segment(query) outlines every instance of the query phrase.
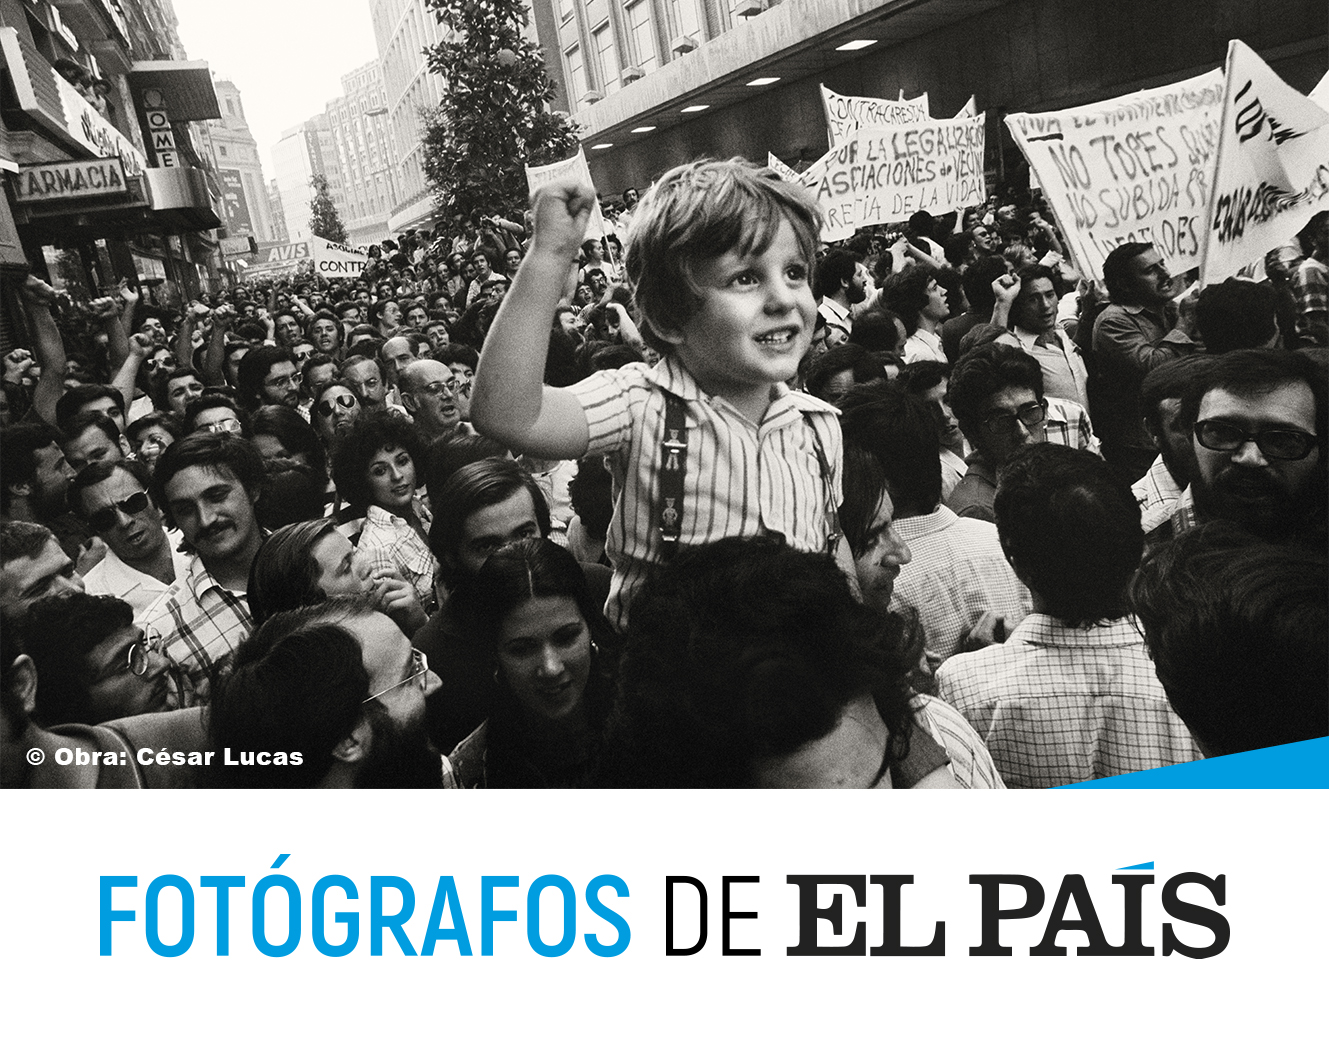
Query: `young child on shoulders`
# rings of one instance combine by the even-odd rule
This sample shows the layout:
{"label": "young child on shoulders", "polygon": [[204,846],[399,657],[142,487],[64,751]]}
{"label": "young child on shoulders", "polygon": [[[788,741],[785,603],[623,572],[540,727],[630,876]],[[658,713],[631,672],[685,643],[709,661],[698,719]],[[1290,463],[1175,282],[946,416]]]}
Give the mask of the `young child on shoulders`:
{"label": "young child on shoulders", "polygon": [[596,373],[566,389],[543,385],[549,326],[587,227],[595,192],[572,180],[540,188],[533,202],[534,236],[513,284],[488,334],[473,386],[471,413],[476,428],[517,452],[547,458],[607,457],[616,500],[606,548],[615,570],[606,615],[617,627],[625,627],[629,600],[653,566],[666,562],[676,549],[729,537],[778,533],[801,551],[832,551],[852,581],[853,565],[839,532],[836,510],[841,499],[842,440],[835,407],[788,387],[810,345],[817,311],[809,280],[820,227],[818,210],[807,191],[741,159],[695,162],[668,171],[638,203],[630,231],[626,267],[647,343],[664,357],[653,367],[638,363]]}

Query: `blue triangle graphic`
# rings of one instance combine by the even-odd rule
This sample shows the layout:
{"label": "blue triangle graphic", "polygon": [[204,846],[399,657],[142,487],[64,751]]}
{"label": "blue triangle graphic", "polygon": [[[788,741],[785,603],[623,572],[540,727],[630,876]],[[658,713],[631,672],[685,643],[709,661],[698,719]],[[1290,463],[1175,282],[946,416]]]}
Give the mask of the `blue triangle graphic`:
{"label": "blue triangle graphic", "polygon": [[1248,788],[1277,789],[1329,789],[1329,738],[1319,738],[1307,741],[1073,784],[1069,788],[1145,788],[1237,789]]}
{"label": "blue triangle graphic", "polygon": [[1118,870],[1154,870],[1154,862],[1152,861],[1147,862],[1115,869]]}

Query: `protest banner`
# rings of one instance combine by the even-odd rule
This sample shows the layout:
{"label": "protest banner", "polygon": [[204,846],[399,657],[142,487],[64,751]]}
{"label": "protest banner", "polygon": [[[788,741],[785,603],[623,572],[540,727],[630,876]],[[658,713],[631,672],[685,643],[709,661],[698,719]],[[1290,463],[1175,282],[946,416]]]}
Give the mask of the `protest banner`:
{"label": "protest banner", "polygon": [[344,245],[332,242],[317,236],[311,236],[309,240],[311,255],[316,273],[326,278],[337,278],[358,277],[371,261],[367,255]]}
{"label": "protest banner", "polygon": [[975,96],[971,95],[963,107],[956,113],[955,118],[968,118],[975,117],[978,113]]}
{"label": "protest banner", "polygon": [[848,238],[859,227],[903,221],[920,209],[940,214],[983,202],[986,195],[984,171],[985,117],[981,115],[969,119],[932,120],[904,125],[860,129],[855,138],[828,154],[803,173],[804,182],[814,192],[825,219],[823,238],[832,241]]}
{"label": "protest banner", "polygon": [[[577,153],[569,159],[538,167],[525,166],[525,171],[530,192],[534,194],[538,188],[562,177],[571,176],[578,178],[593,189],[594,185],[584,151],[579,148]],[[606,235],[610,230],[605,221],[597,199],[592,209],[586,233],[586,239],[599,239]]]}
{"label": "protest banner", "polygon": [[1069,252],[1082,274],[1101,280],[1103,260],[1113,247],[1128,241],[1152,242],[1175,274],[1199,265],[1221,114],[1223,72],[1217,69],[1187,80],[1086,106],[1051,112],[1010,114],[1006,119],[1008,129],[1023,152],[1065,236]]}
{"label": "protest banner", "polygon": [[1329,111],[1287,85],[1252,49],[1237,39],[1229,43],[1221,126],[1211,198],[1211,214],[1203,249],[1202,282],[1207,285],[1237,274],[1242,268],[1293,237],[1318,212],[1329,208]]}
{"label": "protest banner", "polygon": [[828,130],[829,146],[835,148],[851,141],[860,128],[888,126],[930,121],[930,116],[927,92],[913,99],[888,100],[884,99],[840,95],[820,85]]}
{"label": "protest banner", "polygon": [[795,171],[784,163],[772,153],[768,152],[768,167],[777,173],[783,179],[795,183],[800,183],[800,175]]}

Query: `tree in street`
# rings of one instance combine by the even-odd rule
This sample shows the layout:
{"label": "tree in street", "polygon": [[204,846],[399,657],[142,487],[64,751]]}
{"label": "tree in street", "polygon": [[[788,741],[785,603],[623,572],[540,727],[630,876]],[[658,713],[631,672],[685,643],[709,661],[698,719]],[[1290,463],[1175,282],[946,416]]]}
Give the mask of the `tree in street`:
{"label": "tree in street", "polygon": [[310,220],[310,230],[312,234],[337,243],[346,243],[349,238],[336,206],[329,192],[327,177],[323,174],[319,173],[312,176],[310,182],[315,191],[315,196],[310,202],[311,215]]}
{"label": "tree in street", "polygon": [[546,106],[555,93],[540,49],[522,35],[529,16],[521,0],[429,0],[429,5],[449,33],[447,42],[425,49],[431,69],[445,79],[447,87],[441,105],[425,117],[424,168],[437,201],[451,214],[468,214],[478,207],[485,215],[518,213],[529,199],[523,165],[543,165],[573,156],[579,146],[575,127],[565,115],[552,113]]}

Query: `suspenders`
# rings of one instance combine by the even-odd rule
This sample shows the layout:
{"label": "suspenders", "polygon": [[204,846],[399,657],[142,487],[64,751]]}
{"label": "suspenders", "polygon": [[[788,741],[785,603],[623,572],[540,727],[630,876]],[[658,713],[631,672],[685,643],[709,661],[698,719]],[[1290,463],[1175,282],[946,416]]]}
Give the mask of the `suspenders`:
{"label": "suspenders", "polygon": [[[658,528],[661,536],[663,557],[667,561],[674,557],[678,548],[682,524],[687,450],[686,403],[672,392],[664,391],[666,407],[659,479]],[[828,530],[825,548],[828,554],[835,555],[842,532],[834,497],[832,471],[820,436],[807,412],[802,414],[812,435],[824,490],[825,517]]]}

